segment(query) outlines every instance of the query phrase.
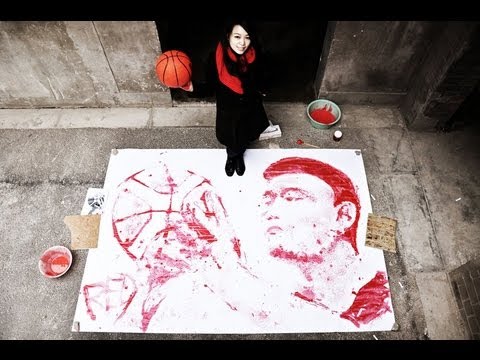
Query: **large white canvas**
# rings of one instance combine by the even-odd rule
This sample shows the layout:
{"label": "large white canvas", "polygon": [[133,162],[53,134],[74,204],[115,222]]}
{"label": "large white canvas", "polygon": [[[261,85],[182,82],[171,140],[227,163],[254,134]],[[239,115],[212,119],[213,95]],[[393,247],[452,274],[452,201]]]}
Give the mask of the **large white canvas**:
{"label": "large white canvas", "polygon": [[[162,150],[122,149],[112,152],[104,185],[106,197],[100,227],[98,247],[89,251],[74,318],[75,330],[90,332],[217,333],[347,332],[390,330],[395,322],[384,258],[381,250],[365,247],[366,222],[371,205],[362,156],[360,150],[316,149],[250,149],[245,153],[246,173],[242,176],[227,177],[224,171],[226,151],[215,149],[176,149]],[[351,180],[360,206],[355,250],[349,241],[338,241],[320,251],[312,253],[324,240],[311,241],[312,235],[330,221],[336,227],[324,235],[340,240],[342,229],[352,221],[352,202],[341,202],[333,212],[323,213],[311,209],[312,201],[319,206],[328,200],[327,195],[314,193],[319,180],[312,175],[289,174],[272,189],[263,173],[270,165],[287,158],[306,164],[317,160],[338,170]]]}

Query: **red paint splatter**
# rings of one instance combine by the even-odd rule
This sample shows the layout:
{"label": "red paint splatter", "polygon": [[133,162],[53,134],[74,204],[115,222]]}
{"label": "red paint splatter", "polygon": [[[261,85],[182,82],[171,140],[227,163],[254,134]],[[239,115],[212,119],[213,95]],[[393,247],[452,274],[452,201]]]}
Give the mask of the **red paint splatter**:
{"label": "red paint splatter", "polygon": [[298,297],[304,300],[309,302],[313,302],[315,298],[314,292],[310,290],[309,292],[304,291],[303,293],[297,292],[294,293],[294,296]]}
{"label": "red paint splatter", "polygon": [[[268,319],[269,315],[266,311],[263,310],[261,311],[257,313],[256,312],[256,317],[257,315],[259,319],[264,320]],[[251,314],[254,316],[255,316],[255,314]]]}
{"label": "red paint splatter", "polygon": [[[150,322],[152,318],[155,314],[157,312],[158,308],[165,298],[165,296],[163,296],[157,299],[152,300],[152,292],[150,292],[147,297],[147,298],[143,303],[141,314],[142,314],[141,328],[143,332],[146,332],[148,328]],[[152,306],[147,306],[150,305]]]}
{"label": "red paint splatter", "polygon": [[309,263],[316,263],[318,264],[323,262],[323,256],[316,254],[312,254],[298,253],[291,251],[287,251],[281,248],[273,249],[270,253],[271,256],[282,259],[291,260],[296,262]]}
{"label": "red paint splatter", "polygon": [[[125,313],[137,293],[137,289],[132,278],[125,274],[120,274],[115,277],[109,277],[106,282],[100,282],[83,286],[83,293],[88,314],[92,320],[96,320],[96,315],[94,311],[94,305],[99,310],[107,312],[116,310],[116,320],[120,319]],[[114,300],[116,301],[114,305]]]}
{"label": "red paint splatter", "polygon": [[129,216],[125,218],[117,219],[112,221],[113,234],[116,239],[126,252],[131,259],[136,260],[138,257],[131,253],[129,249],[135,242],[145,227],[149,224],[152,219],[151,211],[147,213],[134,213]]}
{"label": "red paint splatter", "polygon": [[295,142],[299,145],[303,145],[304,143],[305,142],[301,139],[299,139]]}
{"label": "red paint splatter", "polygon": [[392,311],[387,301],[389,297],[390,293],[389,289],[385,286],[388,282],[386,273],[378,271],[373,279],[363,286],[358,292],[353,303],[350,308],[341,314],[340,317],[349,320],[358,327],[362,324],[366,324],[386,313]]}
{"label": "red paint splatter", "polygon": [[309,288],[307,288],[300,292],[296,291],[293,295],[316,306],[323,307],[321,308],[328,309],[328,307],[317,299],[315,294],[313,290]]}
{"label": "red paint splatter", "polygon": [[[216,237],[207,229],[201,224],[197,222],[187,222],[188,227],[192,230],[196,232],[197,235],[200,240],[204,240],[211,243],[212,242],[217,241]],[[210,215],[208,216],[215,216],[215,213],[209,213]]]}
{"label": "red paint splatter", "polygon": [[238,309],[234,306],[228,302],[226,300],[225,302],[230,309],[234,311],[238,311]]}
{"label": "red paint splatter", "polygon": [[310,116],[314,121],[327,125],[332,123],[336,120],[336,116],[331,112],[332,108],[328,105],[325,105],[324,107],[316,109],[310,112]]}
{"label": "red paint splatter", "polygon": [[240,240],[237,238],[233,238],[232,240],[233,244],[233,248],[239,258],[241,257],[241,255]]}
{"label": "red paint splatter", "polygon": [[149,284],[150,288],[165,284],[169,280],[185,272],[190,269],[188,263],[180,259],[176,259],[162,253],[162,249],[160,248],[155,255],[153,259],[148,259],[152,267],[151,272],[149,278]]}
{"label": "red paint splatter", "polygon": [[[114,204],[112,214],[112,225],[114,237],[130,258],[138,263],[139,268],[148,269],[149,273],[147,282],[148,292],[142,304],[141,331],[147,331],[149,324],[165,297],[161,290],[163,285],[170,280],[188,271],[196,271],[195,263],[209,256],[218,269],[222,268],[212,254],[211,244],[219,241],[207,225],[218,227],[222,224],[220,217],[225,218],[227,214],[220,197],[209,188],[204,189],[205,185],[211,187],[211,181],[188,170],[176,182],[166,165],[163,165],[148,172],[144,169],[126,178],[119,187],[121,191]],[[155,209],[150,206],[150,199],[143,199],[135,191],[139,186],[145,188],[147,193],[152,191],[160,196],[161,209]],[[232,238],[233,250],[241,257],[240,239]],[[145,237],[146,231],[151,232],[156,223],[165,225],[148,238]],[[174,243],[181,248],[174,250],[175,256],[165,249]],[[87,286],[84,290],[86,302],[91,301]],[[87,304],[87,312],[92,317],[96,316]],[[160,220],[155,216],[164,215]],[[125,209],[131,209],[129,214]],[[97,283],[90,286],[99,286]]]}

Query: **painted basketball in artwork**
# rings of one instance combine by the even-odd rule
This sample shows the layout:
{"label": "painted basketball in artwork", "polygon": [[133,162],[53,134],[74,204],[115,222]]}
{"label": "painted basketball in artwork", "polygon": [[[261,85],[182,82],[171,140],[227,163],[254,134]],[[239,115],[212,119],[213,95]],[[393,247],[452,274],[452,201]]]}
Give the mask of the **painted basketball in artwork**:
{"label": "painted basketball in artwork", "polygon": [[192,64],[190,58],[184,52],[177,50],[169,50],[161,54],[158,58],[156,64],[156,73],[161,83],[170,88],[181,88],[186,90],[191,86]]}

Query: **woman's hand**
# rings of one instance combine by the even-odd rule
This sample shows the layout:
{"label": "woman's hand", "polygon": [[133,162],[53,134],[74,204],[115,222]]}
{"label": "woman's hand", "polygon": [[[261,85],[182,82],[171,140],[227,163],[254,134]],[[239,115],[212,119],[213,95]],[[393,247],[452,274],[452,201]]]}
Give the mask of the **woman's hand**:
{"label": "woman's hand", "polygon": [[188,83],[183,86],[180,87],[181,89],[189,92],[193,92],[193,85],[192,81],[189,81]]}

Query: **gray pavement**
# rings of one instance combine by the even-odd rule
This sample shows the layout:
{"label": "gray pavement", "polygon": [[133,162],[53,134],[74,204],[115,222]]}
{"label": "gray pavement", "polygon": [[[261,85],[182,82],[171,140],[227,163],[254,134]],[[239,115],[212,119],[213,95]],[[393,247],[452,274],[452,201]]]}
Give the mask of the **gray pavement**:
{"label": "gray pavement", "polygon": [[374,213],[398,219],[397,254],[385,252],[385,256],[398,328],[388,332],[304,334],[206,335],[97,333],[71,333],[71,327],[88,250],[75,250],[73,266],[65,276],[54,280],[41,277],[37,265],[39,255],[50,245],[70,245],[70,232],[62,221],[66,215],[79,214],[88,188],[102,187],[111,151],[116,148],[222,148],[214,136],[214,106],[207,104],[169,108],[133,109],[36,109],[0,110],[0,200],[2,212],[0,218],[0,263],[2,275],[0,297],[0,339],[351,339],[418,339],[468,339],[469,335],[459,312],[448,276],[449,272],[480,255],[480,190],[478,183],[480,172],[480,132],[478,128],[453,133],[415,132],[407,130],[400,112],[393,107],[342,105],[343,117],[338,126],[345,134],[339,143],[332,140],[332,130],[316,130],[306,121],[305,104],[288,103],[276,104],[266,104],[267,112],[274,123],[280,124],[283,134],[281,138],[255,142],[253,148],[296,148],[296,139],[325,148],[358,148],[362,151]]}

